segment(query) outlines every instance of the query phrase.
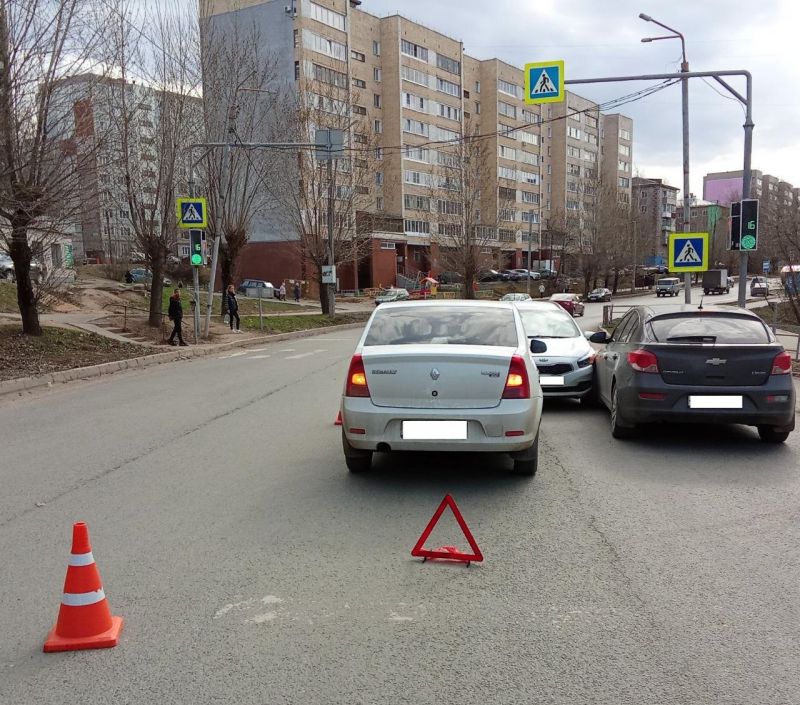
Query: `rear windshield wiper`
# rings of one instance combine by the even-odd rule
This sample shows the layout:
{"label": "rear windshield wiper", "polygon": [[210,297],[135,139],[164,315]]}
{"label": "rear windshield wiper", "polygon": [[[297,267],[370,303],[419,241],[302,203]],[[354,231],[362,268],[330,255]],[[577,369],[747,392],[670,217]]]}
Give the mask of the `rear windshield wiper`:
{"label": "rear windshield wiper", "polygon": [[667,342],[677,342],[679,341],[688,342],[715,343],[717,336],[709,335],[686,335],[684,336],[667,337]]}

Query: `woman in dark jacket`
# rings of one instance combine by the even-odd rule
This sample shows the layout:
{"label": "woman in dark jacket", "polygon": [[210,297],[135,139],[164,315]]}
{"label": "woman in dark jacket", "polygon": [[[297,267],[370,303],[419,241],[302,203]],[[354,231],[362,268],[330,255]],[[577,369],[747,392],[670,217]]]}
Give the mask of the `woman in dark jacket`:
{"label": "woman in dark jacket", "polygon": [[228,288],[226,296],[227,300],[226,302],[229,318],[231,331],[234,331],[234,319],[235,317],[236,327],[235,332],[240,334],[240,318],[238,312],[238,302],[236,298],[236,292],[234,286],[230,285]]}
{"label": "woman in dark jacket", "polygon": [[169,319],[173,321],[173,330],[169,338],[170,345],[176,345],[175,339],[176,335],[180,346],[187,346],[183,339],[181,328],[183,313],[179,289],[175,289],[169,301],[168,314]]}

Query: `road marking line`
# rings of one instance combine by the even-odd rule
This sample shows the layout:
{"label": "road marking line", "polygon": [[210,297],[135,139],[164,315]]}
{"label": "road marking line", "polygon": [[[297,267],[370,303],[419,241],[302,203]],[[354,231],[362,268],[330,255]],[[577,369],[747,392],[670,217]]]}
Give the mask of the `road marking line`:
{"label": "road marking line", "polygon": [[269,348],[258,348],[256,349],[252,349],[248,352],[254,352],[259,353],[257,352],[262,352],[268,349]]}
{"label": "road marking line", "polygon": [[291,360],[300,359],[315,355],[322,352],[326,352],[327,350],[319,349],[313,351],[290,356],[284,359]]}
{"label": "road marking line", "polygon": [[226,359],[242,356],[248,354],[247,350],[242,352],[238,352],[223,356],[217,358],[221,360]]}
{"label": "road marking line", "polygon": [[268,354],[264,354],[262,355],[254,355],[248,358],[248,359],[252,359],[254,360],[259,359],[263,359],[271,357],[272,356]]}
{"label": "road marking line", "polygon": [[297,350],[295,349],[281,349],[280,352],[294,352]]}

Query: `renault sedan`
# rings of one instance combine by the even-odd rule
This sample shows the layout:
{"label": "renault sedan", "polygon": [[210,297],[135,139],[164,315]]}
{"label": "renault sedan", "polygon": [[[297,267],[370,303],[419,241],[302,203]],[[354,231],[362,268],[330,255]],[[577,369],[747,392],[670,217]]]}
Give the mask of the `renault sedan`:
{"label": "renault sedan", "polygon": [[368,470],[374,452],[421,451],[500,453],[511,455],[516,474],[535,475],[538,461],[538,438],[542,407],[542,393],[536,368],[528,354],[529,346],[520,315],[512,303],[443,300],[408,303],[389,303],[376,308],[357,346],[349,366],[341,403],[343,449],[347,468],[353,473]]}

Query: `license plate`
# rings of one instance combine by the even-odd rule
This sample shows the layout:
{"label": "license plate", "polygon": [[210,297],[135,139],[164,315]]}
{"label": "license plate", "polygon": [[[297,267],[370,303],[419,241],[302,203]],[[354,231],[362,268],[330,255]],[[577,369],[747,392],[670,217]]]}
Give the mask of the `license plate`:
{"label": "license plate", "polygon": [[728,396],[689,396],[689,407],[693,409],[739,409],[743,408],[743,396],[726,395]]}
{"label": "license plate", "polygon": [[467,421],[455,420],[453,421],[404,421],[402,424],[402,438],[408,440],[467,440]]}
{"label": "license plate", "polygon": [[540,382],[541,386],[564,386],[564,376],[540,376]]}

